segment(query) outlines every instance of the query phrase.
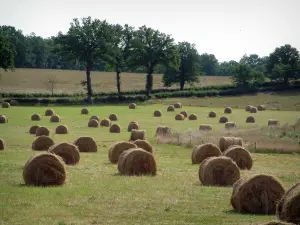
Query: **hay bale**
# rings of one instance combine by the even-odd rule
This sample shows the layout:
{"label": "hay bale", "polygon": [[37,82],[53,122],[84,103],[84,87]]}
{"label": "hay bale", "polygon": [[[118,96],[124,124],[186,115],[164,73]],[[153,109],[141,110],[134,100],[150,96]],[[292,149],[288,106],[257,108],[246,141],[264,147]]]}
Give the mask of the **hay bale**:
{"label": "hay bale", "polygon": [[178,102],[174,104],[174,108],[182,108],[182,104],[179,102]]}
{"label": "hay bale", "polygon": [[34,121],[40,121],[41,120],[41,116],[38,114],[34,114],[31,116],[31,120]]}
{"label": "hay bale", "polygon": [[6,102],[3,102],[2,104],[2,108],[10,108],[10,103]]}
{"label": "hay bale", "polygon": [[36,130],[41,126],[38,125],[35,125],[31,126],[29,130],[29,134],[36,134]]}
{"label": "hay bale", "polygon": [[7,116],[1,115],[0,116],[0,123],[7,123],[8,121],[6,117]]}
{"label": "hay bale", "polygon": [[121,131],[121,127],[119,125],[115,124],[113,124],[110,128],[110,133],[120,133]]}
{"label": "hay bale", "polygon": [[94,120],[93,119],[98,121],[99,123],[100,119],[98,116],[94,115],[95,116],[91,116],[90,120]]}
{"label": "hay bale", "polygon": [[111,121],[108,119],[103,119],[102,121],[101,119],[100,126],[103,127],[110,127],[111,125]]}
{"label": "hay bale", "polygon": [[275,126],[279,126],[280,124],[279,120],[273,119],[269,119],[268,122],[268,126],[272,126],[270,127]]}
{"label": "hay bale", "polygon": [[228,122],[228,118],[223,116],[219,119],[219,123],[224,123]]}
{"label": "hay bale", "polygon": [[227,107],[224,109],[224,113],[227,114],[231,114],[232,112],[232,108],[231,107]]}
{"label": "hay bale", "polygon": [[174,106],[170,105],[169,107],[168,105],[167,112],[171,112],[175,111],[175,110]]}
{"label": "hay bale", "polygon": [[185,118],[188,117],[188,113],[186,111],[183,111],[179,113],[182,114]]}
{"label": "hay bale", "polygon": [[180,114],[178,114],[175,116],[175,120],[184,120],[185,119],[184,115]]}
{"label": "hay bale", "polygon": [[54,115],[54,111],[51,109],[47,109],[45,112],[45,116],[53,116]]}
{"label": "hay bale", "polygon": [[240,171],[238,167],[234,161],[233,160],[227,157],[222,156],[218,157],[211,157],[206,159],[200,164],[199,173],[199,177],[200,181],[203,185],[216,186],[229,186],[233,185],[236,181],[240,179]]}
{"label": "hay bale", "polygon": [[245,169],[249,170],[252,168],[253,162],[250,152],[243,147],[234,145],[234,146],[229,147],[224,153],[224,156],[231,158],[237,165],[240,169],[244,170]]}
{"label": "hay bale", "polygon": [[53,144],[54,146],[54,142],[51,138],[47,136],[40,136],[38,137],[33,141],[32,146],[32,150],[41,151],[47,151]]}
{"label": "hay bale", "polygon": [[208,117],[211,118],[215,118],[217,116],[215,112],[213,111],[209,112],[209,113]]}
{"label": "hay bale", "polygon": [[226,122],[225,125],[225,129],[231,129],[236,128],[236,123],[234,122]]}
{"label": "hay bale", "polygon": [[215,145],[211,143],[206,143],[208,144],[203,144],[195,147],[192,152],[191,156],[192,164],[199,164],[204,160],[210,157],[217,156],[221,156],[222,154],[222,153],[219,148]]}
{"label": "hay bale", "polygon": [[82,152],[97,152],[97,146],[95,141],[92,137],[82,136],[75,140],[73,144],[77,146],[78,146],[79,151]]}
{"label": "hay bale", "polygon": [[111,146],[108,152],[108,155],[110,162],[116,164],[118,161],[120,156],[123,152],[128,150],[131,149],[137,148],[137,147],[134,143],[123,141],[122,142],[118,142]]}
{"label": "hay bale", "polygon": [[162,115],[161,111],[157,110],[155,110],[153,114],[154,117],[161,117]]}
{"label": "hay bale", "polygon": [[89,114],[89,110],[86,108],[82,108],[81,110],[81,114],[85,114],[83,115]]}
{"label": "hay bale", "polygon": [[207,124],[201,124],[199,128],[200,131],[211,131],[212,129],[211,125]]}
{"label": "hay bale", "polygon": [[198,118],[199,117],[195,114],[190,114],[192,115],[189,115],[188,119],[191,120],[197,120]]}
{"label": "hay bale", "polygon": [[128,107],[130,108],[128,109],[135,109],[136,108],[136,104],[134,103],[130,103]]}
{"label": "hay bale", "polygon": [[277,215],[280,220],[297,224],[300,224],[300,182],[298,182],[289,189],[284,195],[279,202],[277,206]]}
{"label": "hay bale", "polygon": [[109,117],[110,120],[113,121],[117,121],[118,120],[118,116],[115,114],[110,114]]}
{"label": "hay bale", "polygon": [[16,100],[11,100],[10,103],[11,106],[19,106],[19,102]]}
{"label": "hay bale", "polygon": [[128,127],[127,131],[128,129],[128,132],[131,132],[133,129],[138,130],[139,128],[139,124],[137,122],[133,121],[129,123]]}
{"label": "hay bale", "polygon": [[247,105],[245,109],[248,113],[249,112],[251,107],[254,107],[251,105]]}
{"label": "hay bale", "polygon": [[257,107],[258,111],[265,111],[266,110],[266,106],[264,105],[260,105]]}
{"label": "hay bale", "polygon": [[68,131],[68,127],[65,125],[60,125],[56,128],[55,133],[58,134],[68,134],[69,132]]}
{"label": "hay bale", "polygon": [[131,133],[130,137],[130,141],[142,140],[146,140],[146,131],[144,130],[132,130]]}
{"label": "hay bale", "polygon": [[125,151],[120,155],[118,163],[118,169],[120,173],[120,174],[125,175],[134,176],[147,175],[156,175],[156,163],[154,158],[152,154],[140,148],[134,148],[136,149],[131,149],[127,151]]}
{"label": "hay bale", "polygon": [[255,107],[251,107],[249,111],[251,113],[257,113],[257,108]]}
{"label": "hay bale", "polygon": [[255,118],[252,116],[250,116],[246,118],[246,123],[255,123]]}
{"label": "hay bale", "polygon": [[53,115],[52,117],[51,115],[50,122],[61,122],[61,120],[59,116],[57,115]]}
{"label": "hay bale", "polygon": [[222,152],[226,151],[229,147],[236,145],[239,146],[243,146],[243,142],[241,138],[237,137],[221,137],[219,141],[219,147]]}
{"label": "hay bale", "polygon": [[50,130],[47,128],[43,126],[40,127],[39,126],[36,130],[36,134],[35,132],[36,136],[49,136],[50,134]]}
{"label": "hay bale", "polygon": [[153,148],[150,143],[146,140],[138,140],[140,139],[136,140],[135,139],[134,143],[137,147],[142,149],[152,154],[153,152]]}
{"label": "hay bale", "polygon": [[66,173],[64,163],[61,158],[56,155],[49,153],[45,153],[38,155],[31,158],[27,161],[24,167],[23,174],[23,178],[26,185],[43,186],[47,186],[62,185],[65,181],[66,177]]}
{"label": "hay bale", "polygon": [[4,150],[5,148],[5,143],[3,139],[1,137],[0,140],[0,150]]}
{"label": "hay bale", "polygon": [[276,204],[281,198],[284,194],[284,189],[282,185],[278,179],[272,176],[266,175],[256,175],[254,176],[240,179],[239,181],[234,184],[233,190],[231,198],[231,205],[233,206],[234,210],[240,213],[267,214],[274,214],[276,210]]}
{"label": "hay bale", "polygon": [[65,142],[57,144],[49,148],[48,152],[60,156],[66,164],[74,165],[78,163],[80,159],[80,155],[78,147],[76,145]]}
{"label": "hay bale", "polygon": [[97,120],[93,119],[91,119],[90,121],[89,119],[88,126],[88,127],[92,127],[95,128],[99,127],[99,122]]}
{"label": "hay bale", "polygon": [[171,128],[164,126],[160,126],[158,127],[157,127],[155,135],[155,137],[158,136],[171,136],[172,134]]}

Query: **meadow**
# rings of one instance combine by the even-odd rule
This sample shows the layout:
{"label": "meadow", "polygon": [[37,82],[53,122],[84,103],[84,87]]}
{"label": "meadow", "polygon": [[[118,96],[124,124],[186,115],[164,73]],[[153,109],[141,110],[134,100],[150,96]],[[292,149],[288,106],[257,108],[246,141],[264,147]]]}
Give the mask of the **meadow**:
{"label": "meadow", "polygon": [[[115,105],[89,106],[90,115],[80,115],[81,107],[65,107],[49,106],[63,119],[60,123],[68,126],[70,133],[65,135],[57,135],[53,133],[58,123],[50,123],[49,117],[43,116],[47,107],[13,107],[6,109],[0,108],[0,114],[8,116],[8,123],[0,125],[0,137],[6,141],[6,149],[0,152],[0,192],[1,196],[0,213],[0,224],[53,224],[57,225],[102,224],[212,224],[232,224],[241,225],[258,224],[275,219],[275,215],[256,215],[235,213],[230,205],[231,187],[209,187],[201,185],[198,176],[199,165],[191,165],[191,145],[160,144],[154,136],[157,126],[169,126],[178,133],[189,131],[197,132],[201,123],[212,125],[213,131],[206,134],[198,133],[200,137],[217,137],[221,135],[236,135],[224,130],[224,124],[219,124],[218,120],[223,114],[223,108],[215,106],[209,107],[190,106],[186,105],[174,112],[167,112],[167,106],[163,104],[138,104],[137,109],[131,111],[127,105]],[[57,143],[64,141],[73,142],[78,136],[90,136],[94,138],[98,147],[98,153],[81,153],[81,158],[79,164],[74,166],[66,166],[67,174],[67,182],[61,187],[31,187],[25,186],[22,176],[22,168],[30,157],[40,153],[31,150],[31,144],[36,137],[28,133],[30,127],[35,124],[44,125],[51,130],[50,137]],[[142,129],[146,129],[148,141],[154,146],[154,153],[158,168],[157,175],[153,177],[147,176],[136,177],[120,176],[116,165],[111,164],[108,159],[108,148],[117,141],[128,141],[130,134],[127,130],[128,123],[133,120],[138,121]],[[286,154],[265,153],[252,153],[254,164],[250,171],[242,171],[242,176],[261,173],[268,174],[278,177],[287,189],[300,179],[300,153]],[[255,130],[264,130],[262,139],[297,145],[297,136],[293,137],[269,136],[273,131],[267,128],[267,120],[271,118],[280,120],[282,126],[294,125],[300,111],[270,110],[259,112],[254,115],[257,123],[251,124],[245,124],[246,117],[251,115],[243,109],[233,108],[233,113],[227,116],[230,121],[235,121],[238,127],[237,132],[243,133]],[[108,117],[110,113],[116,113],[120,118],[116,123],[120,125],[122,130],[120,134],[110,134],[108,128],[87,128],[88,120],[93,115],[98,115],[101,119]],[[175,115],[185,109],[189,114],[194,113],[198,115],[198,121],[175,121]],[[31,121],[30,116],[36,112],[42,116],[42,120],[37,122]],[[153,117],[153,111],[157,109],[162,110],[163,116],[159,118]],[[217,118],[207,118],[208,113],[212,110],[217,113]],[[219,139],[215,138],[209,141],[217,143]]]}

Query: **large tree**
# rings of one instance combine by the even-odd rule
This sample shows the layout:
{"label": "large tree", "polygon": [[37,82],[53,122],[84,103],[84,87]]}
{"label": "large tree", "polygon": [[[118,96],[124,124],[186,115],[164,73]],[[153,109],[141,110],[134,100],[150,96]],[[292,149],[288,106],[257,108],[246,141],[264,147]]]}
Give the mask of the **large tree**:
{"label": "large tree", "polygon": [[168,66],[163,76],[163,81],[164,85],[168,87],[172,85],[172,84],[179,83],[180,87],[180,90],[183,90],[186,82],[191,83],[198,82],[200,73],[199,66],[199,56],[194,44],[191,44],[187,42],[179,42],[178,47],[180,63],[179,61],[179,67],[175,68],[169,67]]}
{"label": "large tree", "polygon": [[216,55],[205,53],[203,54],[201,54],[199,58],[200,62],[200,70],[203,74],[208,75],[216,75],[217,65],[218,67],[218,61],[215,56]]}
{"label": "large tree", "polygon": [[0,31],[0,68],[4,69],[6,71],[7,69],[11,69],[11,71],[14,67],[14,60],[15,52],[12,44],[10,41],[10,40],[5,33]]}
{"label": "large tree", "polygon": [[57,42],[60,46],[62,54],[68,57],[73,58],[85,64],[86,76],[86,81],[82,84],[85,84],[87,90],[88,102],[91,103],[92,93],[92,84],[90,75],[94,65],[94,63],[101,59],[107,52],[107,47],[112,35],[112,26],[105,21],[97,20],[99,19],[92,20],[90,16],[86,18],[83,18],[80,22],[77,18],[73,19],[71,26],[66,34],[59,33],[56,39]]}
{"label": "large tree", "polygon": [[226,61],[222,62],[219,64],[218,65],[216,71],[216,75],[223,76],[231,76],[233,74],[235,66],[237,66],[239,63],[233,60],[229,61]]}
{"label": "large tree", "polygon": [[233,70],[232,80],[234,84],[235,84],[240,87],[245,88],[256,86],[259,84],[263,83],[265,80],[264,74],[261,72],[251,68],[252,67],[246,64],[240,64],[236,66],[235,66]]}

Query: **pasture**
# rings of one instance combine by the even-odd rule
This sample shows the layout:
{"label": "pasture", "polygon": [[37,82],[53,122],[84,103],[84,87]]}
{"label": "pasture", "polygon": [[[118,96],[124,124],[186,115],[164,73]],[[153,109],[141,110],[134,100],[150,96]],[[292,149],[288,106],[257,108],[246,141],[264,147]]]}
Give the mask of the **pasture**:
{"label": "pasture", "polygon": [[[168,126],[180,134],[189,131],[197,133],[202,140],[217,143],[220,136],[240,135],[247,139],[250,147],[254,140],[266,140],[263,144],[272,143],[297,146],[298,136],[271,136],[277,132],[267,128],[267,121],[271,118],[280,120],[281,126],[294,125],[300,111],[276,111],[268,110],[252,114],[257,122],[253,124],[246,124],[245,119],[251,114],[243,109],[233,109],[232,114],[226,114],[229,120],[237,123],[238,129],[234,132],[229,132],[224,129],[224,124],[219,124],[219,119],[223,114],[224,108],[188,106],[184,105],[182,109],[177,109],[173,112],[167,112],[167,105],[157,104],[139,104],[135,110],[130,110],[127,105],[115,105],[93,106],[88,107],[90,115],[80,115],[81,107],[13,107],[6,109],[0,108],[0,114],[8,116],[8,123],[0,124],[0,137],[6,141],[6,149],[0,152],[0,191],[1,197],[0,224],[51,224],[55,225],[104,224],[190,224],[232,224],[241,225],[258,224],[275,219],[275,215],[265,215],[239,214],[233,211],[230,202],[232,187],[210,187],[201,185],[198,175],[199,165],[191,165],[191,158],[192,146],[188,145],[160,144],[154,136],[157,126]],[[92,136],[97,143],[98,153],[80,153],[81,157],[79,164],[72,166],[66,166],[67,180],[63,186],[57,187],[29,187],[24,184],[22,173],[23,166],[30,157],[40,153],[30,149],[35,136],[28,133],[30,127],[36,124],[46,126],[51,130],[50,137],[57,143],[64,141],[72,142],[80,136]],[[128,141],[130,134],[127,130],[129,121],[138,121],[142,129],[146,130],[148,141],[154,146],[154,155],[158,167],[157,175],[153,177],[147,176],[136,177],[120,176],[116,165],[109,162],[108,157],[108,151],[111,145],[117,141]],[[299,153],[287,154],[272,154],[252,153],[254,163],[251,171],[241,171],[241,176],[263,173],[273,175],[280,179],[284,187],[288,188],[300,179],[300,157]],[[119,120],[115,122],[121,126],[121,134],[110,134],[108,127],[88,128],[89,117],[96,114],[100,119],[107,118],[110,113],[115,113],[119,116]],[[185,120],[181,121],[175,121],[175,115],[184,110],[198,115],[198,120],[194,121]],[[61,123],[51,123],[44,113],[47,108],[52,108],[61,118]],[[54,134],[54,129],[60,124],[68,125],[69,134],[61,135]],[[200,124],[212,124],[213,131],[206,134],[197,132]],[[42,121],[30,121],[31,116],[34,112],[42,115]],[[158,109],[163,113],[162,117],[153,117],[153,112]],[[216,111],[217,118],[207,118],[210,111]],[[296,135],[299,131],[290,131]],[[24,92],[24,87],[19,86]]]}

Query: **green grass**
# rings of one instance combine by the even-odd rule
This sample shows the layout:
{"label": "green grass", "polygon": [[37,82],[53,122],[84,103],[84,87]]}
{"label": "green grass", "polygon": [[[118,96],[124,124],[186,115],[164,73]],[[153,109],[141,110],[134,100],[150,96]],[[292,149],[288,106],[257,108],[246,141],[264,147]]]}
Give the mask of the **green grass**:
{"label": "green grass", "polygon": [[[49,117],[43,116],[42,121],[36,122],[30,121],[30,117],[34,113],[44,114],[46,107],[15,107],[7,109],[0,109],[0,114],[8,115],[9,123],[0,125],[0,137],[6,141],[7,148],[0,152],[0,193],[1,197],[0,212],[0,224],[67,224],[181,224],[256,224],[275,219],[275,215],[244,215],[233,212],[229,202],[232,188],[212,187],[205,187],[200,184],[198,176],[199,165],[191,165],[190,155],[192,149],[169,145],[159,145],[155,143],[154,134],[157,126],[166,125],[178,130],[197,129],[202,122],[212,124],[214,130],[223,129],[223,125],[218,124],[218,119],[224,108],[183,107],[189,113],[196,113],[199,117],[199,121],[174,121],[176,112],[166,113],[166,105],[139,105],[136,110],[129,110],[127,106],[119,105],[117,106],[98,106],[88,107],[91,115],[80,115],[80,107],[52,107],[62,119],[61,123],[69,127],[70,133],[66,135],[53,135],[54,130],[57,125],[49,122]],[[79,164],[75,166],[67,166],[67,181],[62,187],[25,187],[22,175],[22,168],[27,160],[32,156],[39,153],[31,150],[31,143],[36,138],[28,133],[30,126],[35,124],[44,125],[50,128],[52,137],[56,142],[65,141],[73,142],[77,137],[85,135],[92,136],[96,140],[98,147],[98,153],[81,153],[81,158]],[[110,145],[118,140],[128,140],[130,135],[127,131],[127,124],[133,120],[139,121],[142,129],[147,131],[148,139],[154,146],[158,170],[157,177],[131,177],[119,176],[116,165],[109,164],[108,151]],[[243,171],[242,175],[265,173],[277,176],[287,188],[300,179],[300,156],[296,154],[263,154],[253,153],[254,165],[251,171]],[[257,123],[250,125],[245,123],[245,119],[249,114],[240,109],[234,109],[230,119],[236,121],[240,128],[247,129],[251,127],[266,126],[267,118],[277,118],[283,123],[294,124],[299,112],[295,111],[270,111],[260,112],[256,115]],[[102,119],[112,113],[117,113],[120,119],[117,123],[121,125],[123,131],[119,134],[110,134],[107,128],[87,128],[88,119],[92,115],[97,115]],[[155,109],[161,109],[163,113],[163,118],[155,118],[151,115]],[[210,110],[215,110],[218,115],[216,119],[208,119],[207,115]]]}

